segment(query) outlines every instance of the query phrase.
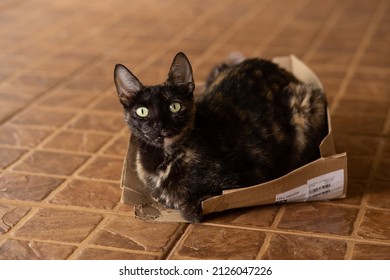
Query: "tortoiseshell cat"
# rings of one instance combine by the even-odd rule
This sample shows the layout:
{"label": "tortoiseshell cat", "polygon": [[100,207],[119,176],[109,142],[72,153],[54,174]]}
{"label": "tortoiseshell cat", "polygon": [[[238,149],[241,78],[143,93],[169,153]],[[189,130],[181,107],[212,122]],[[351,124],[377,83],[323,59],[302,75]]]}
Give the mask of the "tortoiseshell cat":
{"label": "tortoiseshell cat", "polygon": [[120,101],[124,107],[125,119],[140,147],[137,157],[136,166],[139,177],[151,191],[152,197],[167,207],[179,209],[185,219],[191,222],[198,222],[202,219],[201,201],[219,194],[225,189],[244,187],[264,182],[281,176],[319,157],[319,143],[327,133],[326,110],[326,100],[323,92],[303,84],[291,74],[269,61],[258,59],[247,59],[240,63],[232,65],[224,63],[214,69],[207,81],[204,97],[195,103],[193,94],[195,86],[190,63],[184,53],[178,53],[173,60],[166,83],[154,86],[145,86],[123,65],[115,65],[115,82]]}

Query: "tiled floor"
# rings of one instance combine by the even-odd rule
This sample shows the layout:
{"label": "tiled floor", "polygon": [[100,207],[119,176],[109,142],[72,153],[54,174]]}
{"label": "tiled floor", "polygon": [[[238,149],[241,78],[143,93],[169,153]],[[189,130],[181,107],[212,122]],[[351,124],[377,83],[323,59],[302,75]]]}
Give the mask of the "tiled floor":
{"label": "tiled floor", "polygon": [[[5,0],[0,5],[0,259],[390,259],[390,3],[386,0],[298,0],[290,1],[284,0],[137,1],[115,0],[110,1],[48,0],[17,1]],[[132,207],[121,204],[119,184],[122,163],[129,133],[125,126],[113,84],[113,68],[116,62],[128,65],[146,84],[164,81],[172,57],[179,50],[185,51],[192,61],[196,80],[202,81],[210,67],[238,49],[248,56],[261,56],[266,58],[294,53],[313,69],[324,83],[329,98],[337,150],[349,152],[349,197],[339,201],[266,206],[232,211],[209,217],[204,223],[193,225],[171,223],[151,224],[132,218]]]}

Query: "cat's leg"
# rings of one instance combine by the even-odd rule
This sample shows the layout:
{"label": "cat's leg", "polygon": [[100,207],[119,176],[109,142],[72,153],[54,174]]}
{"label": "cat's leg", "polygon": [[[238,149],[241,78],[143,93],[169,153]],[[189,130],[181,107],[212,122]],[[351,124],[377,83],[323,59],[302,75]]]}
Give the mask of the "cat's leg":
{"label": "cat's leg", "polygon": [[182,204],[179,208],[182,215],[186,220],[192,223],[198,223],[203,219],[202,201],[214,196],[219,195],[221,194],[220,190],[219,192],[206,195],[203,196],[193,201],[188,201]]}
{"label": "cat's leg", "polygon": [[203,217],[203,214],[201,206],[201,201],[203,200],[197,200],[199,201],[191,202],[187,202],[181,205],[180,210],[180,211],[182,215],[188,222],[193,223],[199,223]]}

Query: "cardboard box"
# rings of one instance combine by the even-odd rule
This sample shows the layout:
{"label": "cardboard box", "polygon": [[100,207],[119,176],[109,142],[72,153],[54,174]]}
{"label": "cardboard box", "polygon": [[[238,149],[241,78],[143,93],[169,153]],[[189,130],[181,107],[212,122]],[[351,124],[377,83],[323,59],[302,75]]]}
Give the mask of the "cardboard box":
{"label": "cardboard box", "polygon": [[[202,202],[202,207],[204,215],[230,209],[260,205],[291,202],[301,202],[345,198],[347,189],[347,158],[346,153],[336,154],[333,139],[330,118],[328,110],[328,134],[323,140],[320,145],[321,158],[314,161],[274,180],[254,186],[236,189],[226,190],[220,195],[212,197]],[[168,209],[153,200],[150,196],[148,190],[138,178],[135,168],[135,159],[138,147],[131,137],[123,166],[121,184],[122,191],[121,202],[135,206],[135,216],[145,221],[178,222],[186,222],[178,210]],[[291,72],[303,82],[317,88],[322,88],[322,84],[313,72],[302,62],[294,56],[274,57],[273,62]]]}

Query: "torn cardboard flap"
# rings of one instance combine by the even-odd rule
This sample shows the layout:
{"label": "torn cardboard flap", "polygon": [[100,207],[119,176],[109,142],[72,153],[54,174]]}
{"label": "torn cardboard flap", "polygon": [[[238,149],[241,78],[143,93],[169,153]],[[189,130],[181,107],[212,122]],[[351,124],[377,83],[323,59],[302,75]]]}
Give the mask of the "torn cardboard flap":
{"label": "torn cardboard flap", "polygon": [[[330,118],[328,110],[328,134],[323,140],[320,145],[321,158],[297,169],[281,177],[271,181],[250,187],[229,190],[225,190],[222,194],[208,199],[202,202],[203,213],[208,214],[236,208],[278,203],[326,200],[345,197],[347,189],[347,157],[345,153],[336,154],[334,146]],[[145,221],[168,222],[186,222],[178,210],[168,209],[151,198],[147,189],[137,175],[135,166],[136,154],[139,148],[131,136],[123,166],[121,182],[122,193],[121,202],[135,206],[135,216]],[[293,73],[299,80],[316,88],[323,88],[321,82],[309,68],[294,55],[282,57],[276,57],[272,61],[280,66]]]}

